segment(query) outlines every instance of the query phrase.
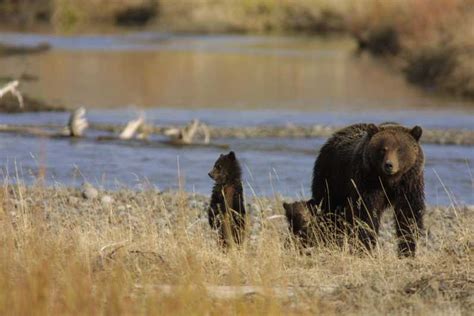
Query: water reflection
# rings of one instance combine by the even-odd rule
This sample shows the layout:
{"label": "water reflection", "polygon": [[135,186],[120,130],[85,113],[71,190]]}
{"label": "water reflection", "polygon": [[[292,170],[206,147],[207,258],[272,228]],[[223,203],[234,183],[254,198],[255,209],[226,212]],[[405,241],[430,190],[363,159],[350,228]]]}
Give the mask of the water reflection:
{"label": "water reflection", "polygon": [[349,39],[325,40],[314,38],[219,36],[177,36],[163,34],[139,33],[120,36],[92,36],[72,37],[0,35],[3,41],[24,44],[34,44],[45,40],[53,45],[53,51],[40,55],[0,59],[1,75],[19,75],[22,71],[40,77],[38,82],[25,84],[27,92],[71,106],[86,105],[94,107],[121,107],[131,104],[148,107],[223,108],[269,108],[341,111],[381,109],[411,109],[415,108],[462,107],[467,105],[460,102],[432,97],[406,84],[403,78],[369,57],[354,57],[354,45]]}

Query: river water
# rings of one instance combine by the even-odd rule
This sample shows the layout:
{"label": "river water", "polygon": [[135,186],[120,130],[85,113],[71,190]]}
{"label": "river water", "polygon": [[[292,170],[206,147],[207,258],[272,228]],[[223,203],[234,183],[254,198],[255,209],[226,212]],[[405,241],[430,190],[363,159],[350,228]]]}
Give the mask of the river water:
{"label": "river water", "polygon": [[[89,122],[122,124],[144,110],[148,121],[157,124],[184,124],[195,117],[215,126],[296,125],[322,124],[342,126],[352,123],[394,121],[410,126],[417,124],[425,128],[453,128],[474,129],[474,104],[430,94],[407,85],[401,76],[381,62],[354,52],[354,45],[349,39],[325,39],[308,37],[207,36],[142,33],[103,35],[61,36],[37,34],[0,33],[0,42],[27,45],[49,42],[53,50],[43,54],[0,58],[0,77],[16,77],[24,73],[39,79],[24,82],[22,89],[28,94],[71,107],[87,106]],[[176,148],[164,146],[144,146],[88,141],[52,140],[6,134],[0,137],[0,159],[4,173],[14,178],[17,170],[24,181],[33,181],[40,169],[45,169],[48,184],[79,185],[86,181],[111,189],[125,186],[139,189],[149,185],[160,189],[177,188],[180,183],[186,190],[209,194],[213,183],[206,174],[222,150],[214,148]],[[241,161],[244,172],[245,191],[249,195],[269,195],[278,194],[294,197],[308,196],[315,154],[325,139],[254,138],[250,139],[219,139],[215,141],[229,144]],[[423,144],[426,157],[425,177],[428,204],[474,204],[474,147]],[[68,113],[0,114],[0,124],[66,124]],[[90,131],[89,135],[94,136],[100,132]]]}

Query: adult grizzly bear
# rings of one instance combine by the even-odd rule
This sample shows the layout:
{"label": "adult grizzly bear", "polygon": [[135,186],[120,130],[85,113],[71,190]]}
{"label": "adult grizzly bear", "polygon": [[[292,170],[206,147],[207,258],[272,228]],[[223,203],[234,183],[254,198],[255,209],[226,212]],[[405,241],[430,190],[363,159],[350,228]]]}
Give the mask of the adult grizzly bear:
{"label": "adult grizzly bear", "polygon": [[357,124],[349,126],[335,133],[322,147],[314,165],[312,187],[313,204],[321,206],[322,212],[344,220],[346,227],[338,230],[352,233],[369,250],[375,246],[382,212],[390,206],[394,207],[399,256],[414,256],[416,247],[416,236],[423,227],[424,201],[424,179],[423,175],[424,157],[419,141],[422,134],[421,127],[406,128],[395,123],[385,123],[378,126],[371,124]]}
{"label": "adult grizzly bear", "polygon": [[208,174],[215,182],[212,192],[210,204],[208,211],[208,218],[210,226],[218,231],[220,241],[224,247],[234,244],[241,244],[243,240],[246,224],[246,212],[244,202],[240,165],[235,154],[233,151],[226,155],[221,154],[215,163],[213,168]]}

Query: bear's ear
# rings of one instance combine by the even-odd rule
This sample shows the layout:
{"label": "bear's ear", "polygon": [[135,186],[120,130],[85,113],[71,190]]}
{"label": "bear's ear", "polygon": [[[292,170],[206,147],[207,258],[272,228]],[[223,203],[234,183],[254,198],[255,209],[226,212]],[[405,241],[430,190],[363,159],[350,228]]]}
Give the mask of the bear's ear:
{"label": "bear's ear", "polygon": [[230,151],[228,155],[229,158],[233,160],[237,159],[236,158],[235,153],[232,151]]}
{"label": "bear's ear", "polygon": [[422,135],[422,128],[419,126],[414,126],[410,131],[410,133],[416,141],[419,141]]}
{"label": "bear's ear", "polygon": [[287,217],[290,216],[291,218],[291,214],[293,213],[292,205],[289,203],[283,202],[283,207],[285,211],[285,213]]}
{"label": "bear's ear", "polygon": [[367,133],[369,137],[371,137],[377,133],[378,131],[379,133],[379,128],[374,124],[368,124],[367,129]]}

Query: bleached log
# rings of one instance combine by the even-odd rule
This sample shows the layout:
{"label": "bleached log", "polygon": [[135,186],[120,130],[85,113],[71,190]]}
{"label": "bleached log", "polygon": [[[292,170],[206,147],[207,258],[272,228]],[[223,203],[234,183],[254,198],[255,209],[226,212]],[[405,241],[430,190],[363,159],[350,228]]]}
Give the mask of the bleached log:
{"label": "bleached log", "polygon": [[172,128],[165,130],[164,134],[170,137],[172,142],[179,144],[192,144],[199,143],[195,141],[196,136],[201,132],[204,140],[200,143],[209,144],[210,142],[210,131],[206,124],[202,123],[197,119],[193,119],[190,123],[183,128]]}
{"label": "bleached log", "polygon": [[209,144],[210,142],[210,130],[207,124],[201,123],[200,126],[202,132],[204,136],[204,144]]}
{"label": "bleached log", "polygon": [[144,118],[142,114],[140,117],[134,120],[130,121],[119,135],[119,139],[123,140],[127,140],[131,139],[136,135],[137,131],[144,123]]}
{"label": "bleached log", "polygon": [[[298,287],[269,287],[245,285],[241,286],[228,286],[206,285],[200,287],[196,285],[187,286],[187,287],[171,285],[152,285],[147,287],[158,290],[164,295],[171,296],[180,293],[183,289],[198,290],[204,289],[209,297],[216,299],[228,300],[231,299],[238,299],[255,296],[270,297],[281,299],[288,299],[296,296],[297,292],[302,292],[308,290],[314,291],[323,294],[329,294],[335,291],[335,287],[330,286]],[[135,285],[138,290],[145,287],[141,285]]]}
{"label": "bleached log", "polygon": [[18,89],[19,85],[19,83],[18,79],[7,84],[2,88],[0,90],[0,98],[2,98],[5,94],[10,93],[16,97],[19,103],[20,108],[22,108],[24,107],[24,103],[22,94],[21,93]]}
{"label": "bleached log", "polygon": [[80,107],[72,112],[69,118],[68,124],[65,128],[63,132],[64,137],[65,136],[76,137],[82,137],[84,133],[84,132],[88,127],[89,125],[85,116],[86,112],[86,110],[84,107]]}

